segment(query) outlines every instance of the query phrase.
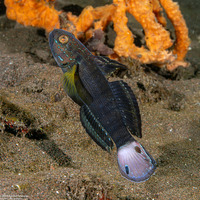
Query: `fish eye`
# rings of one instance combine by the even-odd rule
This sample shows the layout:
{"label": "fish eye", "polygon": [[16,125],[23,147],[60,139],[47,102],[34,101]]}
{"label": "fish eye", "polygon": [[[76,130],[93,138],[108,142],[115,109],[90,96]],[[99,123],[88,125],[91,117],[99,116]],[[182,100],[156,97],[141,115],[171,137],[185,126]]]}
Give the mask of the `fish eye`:
{"label": "fish eye", "polygon": [[140,148],[136,146],[135,149],[137,153],[141,153],[141,149]]}
{"label": "fish eye", "polygon": [[68,42],[69,38],[65,35],[61,35],[58,40],[59,40],[60,43],[65,44]]}

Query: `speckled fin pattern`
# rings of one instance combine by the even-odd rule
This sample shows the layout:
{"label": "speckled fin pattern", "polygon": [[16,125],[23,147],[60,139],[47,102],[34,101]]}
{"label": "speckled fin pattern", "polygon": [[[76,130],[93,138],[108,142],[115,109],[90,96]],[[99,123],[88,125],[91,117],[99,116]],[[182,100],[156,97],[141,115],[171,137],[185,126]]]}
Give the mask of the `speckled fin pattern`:
{"label": "speckled fin pattern", "polygon": [[90,110],[88,106],[87,105],[83,105],[81,108],[80,113],[80,117],[82,124],[86,130],[86,131],[93,140],[103,149],[109,152],[112,148],[113,147],[113,143],[109,135],[105,129],[103,128],[101,124],[96,118]]}
{"label": "speckled fin pattern", "polygon": [[110,82],[109,84],[112,91],[115,97],[115,99],[118,105],[118,109],[120,110],[123,121],[125,125],[130,132],[132,134],[136,136],[141,138],[142,137],[141,128],[141,119],[139,109],[136,98],[128,84],[123,81],[117,81],[113,82]]}

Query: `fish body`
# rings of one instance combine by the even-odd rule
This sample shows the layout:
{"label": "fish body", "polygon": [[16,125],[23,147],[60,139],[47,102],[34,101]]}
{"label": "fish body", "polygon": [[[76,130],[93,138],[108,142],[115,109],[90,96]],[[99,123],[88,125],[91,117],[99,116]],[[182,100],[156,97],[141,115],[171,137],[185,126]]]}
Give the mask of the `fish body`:
{"label": "fish body", "polygon": [[49,36],[49,42],[52,53],[57,63],[61,68],[64,74],[63,82],[66,92],[75,102],[81,106],[80,111],[80,117],[82,124],[92,139],[102,148],[110,152],[113,147],[113,141],[117,148],[118,164],[121,174],[128,179],[137,182],[145,181],[153,174],[156,168],[156,162],[140,143],[136,141],[133,137],[134,136],[142,137],[141,128],[141,121],[139,109],[136,99],[130,87],[123,81],[108,82],[107,77],[115,71],[120,69],[125,71],[126,67],[118,62],[105,57],[97,56],[92,55],[90,51],[78,40],[70,33],[66,31],[58,29],[54,29]]}

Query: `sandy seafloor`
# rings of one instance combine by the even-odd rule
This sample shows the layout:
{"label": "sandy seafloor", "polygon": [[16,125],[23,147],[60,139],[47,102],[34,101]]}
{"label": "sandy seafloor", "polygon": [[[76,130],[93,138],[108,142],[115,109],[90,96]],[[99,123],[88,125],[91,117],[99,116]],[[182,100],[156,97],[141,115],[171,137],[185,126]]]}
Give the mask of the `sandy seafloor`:
{"label": "sandy seafloor", "polygon": [[[139,102],[142,120],[143,138],[139,140],[156,160],[158,166],[154,175],[144,183],[133,183],[123,178],[119,172],[116,159],[116,149],[110,155],[94,143],[87,134],[81,124],[79,117],[79,107],[64,92],[61,83],[62,72],[53,59],[48,46],[48,41],[43,30],[24,27],[6,19],[2,7],[0,19],[0,142],[0,199],[16,198],[21,199],[121,199],[128,200],[159,199],[169,200],[167,199],[195,200],[200,199],[200,104],[200,75],[199,71],[200,57],[200,30],[199,3],[195,1],[181,1],[181,7],[190,31],[191,47],[186,59],[192,63],[189,69],[179,69],[168,75],[168,79],[154,72],[148,67],[137,65],[130,61],[126,62],[131,70],[123,78],[132,88]],[[14,131],[21,126],[25,133]],[[111,78],[110,81],[117,79]],[[9,121],[10,125],[6,125]]]}

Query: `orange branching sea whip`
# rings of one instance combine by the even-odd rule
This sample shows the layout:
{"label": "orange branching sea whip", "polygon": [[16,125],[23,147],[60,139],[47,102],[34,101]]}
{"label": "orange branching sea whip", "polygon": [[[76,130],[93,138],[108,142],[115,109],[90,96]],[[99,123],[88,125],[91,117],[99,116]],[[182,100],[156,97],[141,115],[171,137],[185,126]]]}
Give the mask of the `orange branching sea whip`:
{"label": "orange branching sea whip", "polygon": [[[63,26],[65,30],[73,33],[78,39],[84,32],[87,39],[90,38],[95,29],[99,29],[104,30],[110,21],[112,21],[114,25],[114,29],[117,35],[115,40],[114,53],[119,57],[130,57],[138,60],[143,63],[150,64],[152,63],[161,67],[166,66],[170,72],[179,66],[187,67],[189,64],[184,61],[190,42],[188,35],[188,29],[179,8],[178,4],[170,0],[113,0],[113,4],[107,5],[101,7],[93,8],[91,5],[86,7],[79,16],[75,16],[71,12],[65,13],[67,20],[72,25]],[[21,1],[13,0],[5,0],[5,4],[7,8],[7,17],[20,23],[27,26],[34,26],[44,28],[48,33],[55,28],[61,28],[59,17],[62,12],[55,9],[53,4],[54,0],[19,0]],[[145,35],[146,46],[139,47],[134,44],[134,37],[127,25],[128,19],[126,16],[126,11],[133,15],[138,22],[142,25]],[[176,38],[174,42],[170,37],[170,32],[166,30],[166,20],[163,14],[163,9],[164,9],[175,30]],[[115,56],[112,54],[111,58]]]}

